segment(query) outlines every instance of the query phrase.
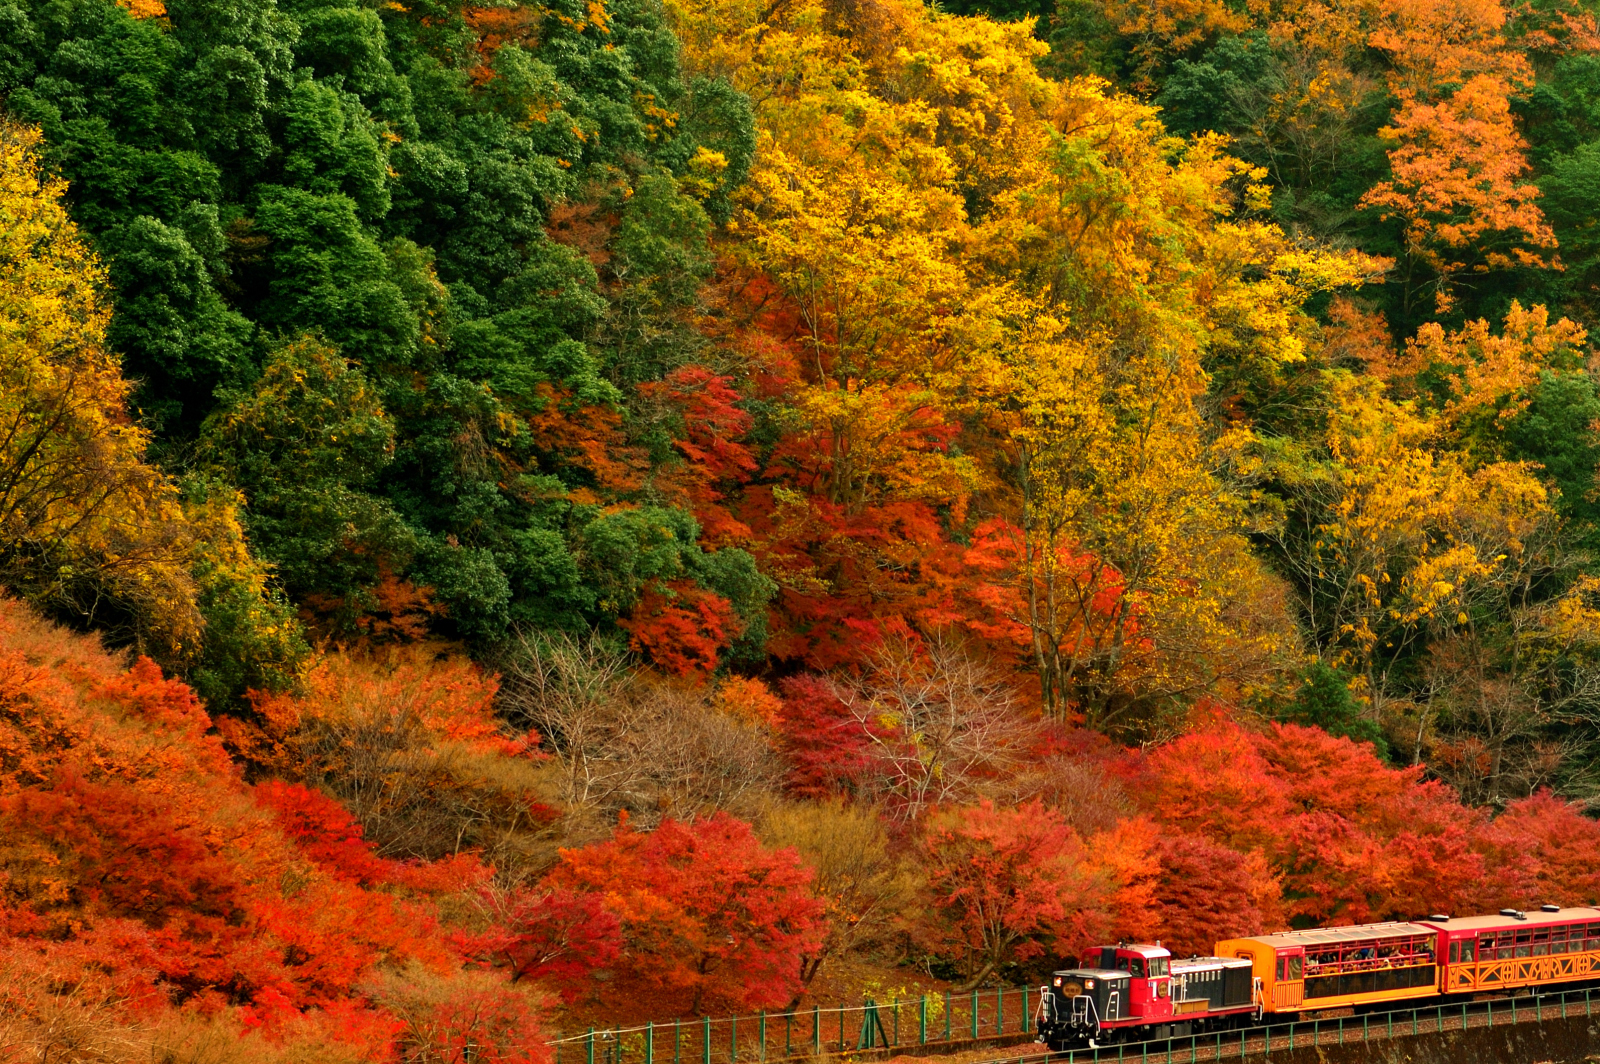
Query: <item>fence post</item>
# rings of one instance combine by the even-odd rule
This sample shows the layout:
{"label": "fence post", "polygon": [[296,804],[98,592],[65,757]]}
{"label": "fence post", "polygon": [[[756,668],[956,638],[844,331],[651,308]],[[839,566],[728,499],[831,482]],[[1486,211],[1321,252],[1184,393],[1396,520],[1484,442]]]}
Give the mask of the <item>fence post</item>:
{"label": "fence post", "polygon": [[653,1040],[654,1042],[653,1022],[647,1022],[646,1029],[645,1064],[654,1064],[653,1057]]}
{"label": "fence post", "polygon": [[1003,984],[997,986],[996,995],[996,1032],[997,1036],[1004,1036],[1003,1010],[1003,1003],[1004,993]]}
{"label": "fence post", "polygon": [[899,1042],[899,1005],[897,996],[892,996],[891,1001],[893,1012],[893,1035],[892,1044],[898,1046]]}
{"label": "fence post", "polygon": [[1021,1020],[1021,1032],[1025,1034],[1029,1031],[1030,1014],[1029,1003],[1029,986],[1019,987]]}
{"label": "fence post", "polygon": [[760,1041],[759,1058],[762,1062],[766,1060],[767,1020],[765,1009],[759,1011],[759,1037]]}
{"label": "fence post", "polygon": [[971,993],[971,1034],[972,1040],[976,1041],[979,1037],[979,1014],[978,1010],[979,1006],[978,992],[975,988]]}
{"label": "fence post", "polygon": [[919,1009],[919,1044],[926,1045],[927,1041],[927,996],[925,993],[920,996]]}
{"label": "fence post", "polygon": [[792,1056],[792,1027],[793,1013],[792,1010],[785,1014],[785,1058]]}
{"label": "fence post", "polygon": [[711,1064],[711,1058],[712,1054],[711,1045],[711,1018],[706,1015],[703,1019],[703,1064]]}
{"label": "fence post", "polygon": [[847,1048],[844,1035],[845,1027],[845,1020],[844,1016],[845,1010],[845,1006],[841,1005],[838,1009],[839,1027],[839,1039],[840,1051],[844,1052]]}
{"label": "fence post", "polygon": [[820,1005],[813,1005],[813,1048],[815,1053],[820,1055],[822,1045],[820,1031]]}
{"label": "fence post", "polygon": [[681,1020],[674,1020],[674,1051],[673,1058],[674,1064],[680,1064],[681,1040]]}
{"label": "fence post", "polygon": [[586,1047],[586,1064],[594,1064],[594,1029],[591,1025],[587,1036]]}
{"label": "fence post", "polygon": [[944,996],[944,1016],[945,1020],[944,1041],[948,1043],[952,1040],[951,1024],[952,1020],[952,997],[951,992],[947,990]]}
{"label": "fence post", "polygon": [[730,1054],[729,1059],[731,1064],[737,1061],[737,1024],[738,1018],[736,1015],[730,1018],[731,1029],[730,1030]]}

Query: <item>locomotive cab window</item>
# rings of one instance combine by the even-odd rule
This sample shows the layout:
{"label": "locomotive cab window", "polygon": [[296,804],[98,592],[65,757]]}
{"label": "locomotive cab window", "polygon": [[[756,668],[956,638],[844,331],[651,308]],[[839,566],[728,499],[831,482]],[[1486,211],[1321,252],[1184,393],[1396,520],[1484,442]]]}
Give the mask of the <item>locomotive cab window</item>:
{"label": "locomotive cab window", "polygon": [[1170,975],[1169,960],[1164,958],[1157,958],[1150,961],[1150,975],[1155,977],[1166,976]]}

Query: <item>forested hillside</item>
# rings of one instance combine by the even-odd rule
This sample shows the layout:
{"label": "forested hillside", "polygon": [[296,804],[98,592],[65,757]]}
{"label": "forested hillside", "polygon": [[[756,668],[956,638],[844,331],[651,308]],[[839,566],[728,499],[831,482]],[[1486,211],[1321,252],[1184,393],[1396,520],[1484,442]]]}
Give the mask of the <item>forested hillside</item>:
{"label": "forested hillside", "polygon": [[548,1061],[555,1031],[856,996],[866,981],[967,986],[1032,976],[1103,940],[1151,938],[1195,952],[1236,933],[1600,898],[1600,406],[1587,330],[1600,312],[1600,33],[1592,0],[1043,1],[453,0],[0,0],[0,906],[0,1056],[42,1061]]}

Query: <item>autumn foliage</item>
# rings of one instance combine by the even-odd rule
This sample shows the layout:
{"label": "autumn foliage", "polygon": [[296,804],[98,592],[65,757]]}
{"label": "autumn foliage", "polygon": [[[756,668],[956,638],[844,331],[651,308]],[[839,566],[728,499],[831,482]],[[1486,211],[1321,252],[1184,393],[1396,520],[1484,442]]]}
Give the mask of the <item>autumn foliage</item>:
{"label": "autumn foliage", "polygon": [[247,1061],[548,1064],[555,1032],[686,1018],[1034,978],[1105,941],[1159,939],[1181,953],[1257,931],[1599,900],[1600,392],[1589,325],[1600,308],[1600,26],[1576,0],[1168,0],[795,0],[323,3],[224,0],[79,0],[7,7],[0,200],[0,1057],[13,1037],[41,1059],[188,1060],[221,1043]]}

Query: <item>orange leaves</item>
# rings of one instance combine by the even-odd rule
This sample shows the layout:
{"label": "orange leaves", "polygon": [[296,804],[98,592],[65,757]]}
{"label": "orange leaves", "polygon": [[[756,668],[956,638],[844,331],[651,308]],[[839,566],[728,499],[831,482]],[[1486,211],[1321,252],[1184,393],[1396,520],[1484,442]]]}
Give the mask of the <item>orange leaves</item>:
{"label": "orange leaves", "polygon": [[601,494],[631,493],[642,486],[649,462],[639,448],[629,446],[621,426],[621,415],[616,410],[604,407],[575,406],[569,396],[542,382],[537,388],[543,408],[528,419],[541,457],[541,464],[553,469],[568,466],[584,471],[592,478],[594,490],[584,486],[577,487],[567,496],[574,502],[592,505],[601,502]]}
{"label": "orange leaves", "polygon": [[1470,320],[1460,329],[1448,334],[1438,323],[1428,323],[1419,328],[1416,338],[1407,342],[1408,363],[1420,369],[1428,366],[1445,377],[1451,397],[1444,412],[1447,419],[1457,424],[1474,415],[1493,413],[1497,428],[1521,413],[1528,405],[1527,389],[1538,380],[1542,370],[1579,365],[1587,331],[1564,317],[1552,325],[1547,308],[1541,305],[1526,309],[1514,299],[1506,315],[1500,335],[1495,335],[1485,319]]}
{"label": "orange leaves", "polygon": [[[1444,274],[1457,273],[1469,265],[1462,253],[1481,250],[1484,258],[1478,269],[1549,265],[1533,249],[1554,249],[1555,236],[1535,204],[1538,187],[1517,181],[1531,169],[1524,154],[1526,143],[1514,127],[1508,96],[1510,85],[1498,75],[1476,74],[1446,99],[1430,103],[1406,96],[1386,133],[1400,145],[1390,152],[1392,178],[1368,191],[1362,202],[1404,218],[1409,242]],[[1509,241],[1503,248],[1491,243]]]}
{"label": "orange leaves", "polygon": [[307,673],[302,694],[252,693],[253,707],[280,732],[278,739],[311,720],[350,721],[374,711],[414,721],[436,742],[458,742],[485,752],[516,756],[527,752],[537,738],[512,738],[503,731],[492,709],[499,682],[463,656],[440,656],[434,646],[413,645],[365,656],[329,654]]}
{"label": "orange leaves", "polygon": [[1382,135],[1398,144],[1390,153],[1392,177],[1369,190],[1361,202],[1404,220],[1410,248],[1442,276],[1436,292],[1441,313],[1450,306],[1450,277],[1469,268],[1481,271],[1515,266],[1549,266],[1554,261],[1541,256],[1557,246],[1554,234],[1536,205],[1537,187],[1518,181],[1530,170],[1510,109],[1509,96],[1532,85],[1533,72],[1526,55],[1510,48],[1504,34],[1506,15],[1498,0],[1384,0],[1381,22],[1374,28],[1369,43],[1389,53],[1394,61],[1389,85],[1401,103]]}

